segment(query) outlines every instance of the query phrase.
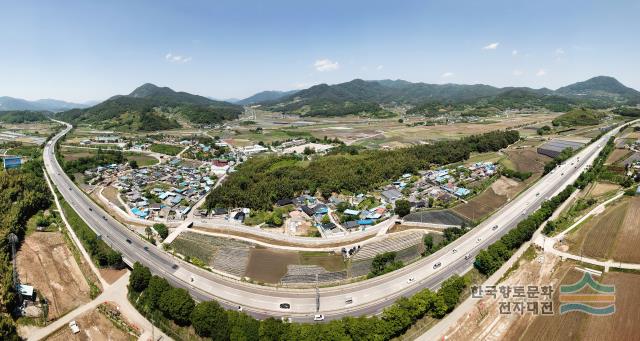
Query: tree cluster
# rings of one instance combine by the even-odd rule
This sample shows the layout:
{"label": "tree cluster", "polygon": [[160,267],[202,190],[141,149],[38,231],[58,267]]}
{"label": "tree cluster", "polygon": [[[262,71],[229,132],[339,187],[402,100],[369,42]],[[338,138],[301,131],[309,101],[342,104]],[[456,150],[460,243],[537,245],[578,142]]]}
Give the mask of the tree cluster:
{"label": "tree cluster", "polygon": [[386,252],[381,254],[376,255],[373,260],[371,266],[371,270],[367,277],[371,278],[385,274],[394,271],[403,267],[404,265],[402,261],[396,260],[396,252]]}
{"label": "tree cluster", "polygon": [[508,131],[497,131],[471,136],[455,141],[440,141],[427,145],[422,145],[393,150],[370,150],[360,151],[355,154],[332,154],[317,158],[307,163],[298,162],[294,156],[270,156],[254,157],[238,166],[223,184],[212,191],[206,199],[206,207],[210,209],[218,207],[228,208],[233,207],[247,207],[259,210],[269,210],[278,199],[290,198],[306,190],[312,193],[320,192],[323,196],[328,197],[335,192],[363,193],[380,187],[391,179],[396,178],[405,173],[412,173],[436,165],[442,165],[462,161],[468,158],[471,152],[480,152],[497,151],[517,141],[520,137],[517,131]]}
{"label": "tree cluster", "polygon": [[14,233],[21,242],[25,234],[27,221],[40,211],[49,207],[51,202],[50,191],[44,179],[42,160],[38,158],[30,161],[18,169],[7,170],[0,172],[0,340],[18,340],[14,323],[10,314],[14,309],[17,303],[15,289],[12,282],[13,270],[11,262],[11,250],[8,238],[9,234]]}
{"label": "tree cluster", "polygon": [[530,172],[522,172],[515,170],[513,170],[508,168],[504,168],[501,170],[501,174],[507,177],[520,180],[520,181],[524,181],[531,177],[532,173]]}

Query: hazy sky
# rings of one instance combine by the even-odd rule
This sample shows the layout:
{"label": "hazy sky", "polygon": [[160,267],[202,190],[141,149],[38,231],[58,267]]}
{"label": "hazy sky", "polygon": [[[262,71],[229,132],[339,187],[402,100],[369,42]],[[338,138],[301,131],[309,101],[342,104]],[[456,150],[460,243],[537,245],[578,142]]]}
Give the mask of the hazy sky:
{"label": "hazy sky", "polygon": [[321,2],[264,0],[256,1],[35,1],[21,0],[0,2],[0,95],[30,99],[53,98],[75,101],[101,100],[116,94],[125,94],[146,82],[216,98],[245,97],[261,90],[285,90],[304,87],[319,83],[336,83],[354,79],[401,79],[434,83],[477,83],[555,88],[598,75],[612,75],[627,85],[640,90],[640,1],[531,1],[429,1],[325,0]]}

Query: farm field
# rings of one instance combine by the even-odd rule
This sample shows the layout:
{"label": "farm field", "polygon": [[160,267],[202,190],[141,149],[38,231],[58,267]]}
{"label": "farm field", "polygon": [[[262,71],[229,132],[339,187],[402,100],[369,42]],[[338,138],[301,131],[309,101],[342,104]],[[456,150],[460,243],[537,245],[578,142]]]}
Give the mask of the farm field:
{"label": "farm field", "polygon": [[296,264],[299,260],[299,255],[295,252],[268,249],[264,248],[256,248],[252,250],[246,272],[246,276],[258,282],[273,283],[278,283],[283,276],[287,273],[287,264]]}
{"label": "farm field", "polygon": [[482,218],[493,212],[506,203],[510,199],[511,199],[525,187],[525,183],[504,177],[502,177],[497,180],[487,189],[467,202],[459,205],[451,209],[454,212],[469,220],[474,221]]}
{"label": "farm field", "polygon": [[302,252],[270,249],[235,240],[189,232],[184,232],[172,242],[171,246],[176,253],[193,258],[197,258],[211,267],[218,262],[224,263],[227,259],[215,259],[228,256],[222,249],[246,249],[248,253],[248,261],[246,266],[240,266],[238,277],[248,277],[255,281],[267,283],[278,283],[287,272],[287,265],[316,265],[322,267],[329,272],[345,270],[346,266],[341,255],[327,252]]}
{"label": "farm field", "polygon": [[588,193],[589,197],[596,197],[621,189],[621,186],[615,184],[603,182],[597,182],[596,184],[591,187]]}
{"label": "farm field", "polygon": [[626,149],[614,149],[609,156],[606,161],[605,164],[614,164],[618,162],[627,158],[634,152],[632,152]]}
{"label": "farm field", "polygon": [[159,163],[158,159],[155,158],[151,156],[140,153],[137,153],[125,152],[125,156],[127,160],[132,161],[132,160],[136,161],[139,167],[141,167],[153,165]]}
{"label": "farm field", "polygon": [[181,152],[184,148],[183,146],[166,144],[153,144],[148,148],[152,151],[158,153],[174,156]]}
{"label": "farm field", "polygon": [[[291,139],[297,137],[313,136],[317,138],[337,138],[348,144],[356,144],[371,148],[380,147],[394,148],[417,143],[428,140],[453,139],[473,134],[518,127],[539,122],[549,121],[555,116],[551,114],[524,114],[508,117],[497,117],[480,123],[456,123],[447,125],[425,126],[407,126],[412,123],[424,121],[423,117],[405,117],[403,123],[399,123],[397,117],[384,119],[375,119],[355,116],[322,118],[288,116],[256,110],[257,114],[255,118],[250,118],[257,124],[241,125],[231,130],[213,130],[209,132],[212,136],[216,135],[235,145],[244,146],[262,141],[268,143],[277,140]],[[256,127],[262,127],[262,132],[255,132]]]}
{"label": "farm field", "polygon": [[[635,340],[640,333],[640,325],[634,322],[640,319],[640,306],[638,302],[640,298],[640,292],[636,289],[640,284],[640,275],[631,273],[608,272],[601,277],[596,277],[597,280],[605,284],[614,284],[616,291],[616,312],[608,316],[591,316],[583,313],[573,312],[563,315],[545,316],[537,316],[520,339],[533,341],[542,340],[580,340],[584,339],[597,340]],[[583,273],[576,270],[570,270],[562,280],[562,284],[572,284],[581,278]],[[557,290],[554,300],[554,309],[558,310]]]}
{"label": "farm field", "polygon": [[542,173],[544,169],[544,165],[552,159],[548,157],[537,153],[536,148],[526,148],[524,149],[510,149],[505,151],[505,153],[508,157],[507,161],[508,160],[515,170],[522,172],[530,172],[538,174]]}
{"label": "farm field", "polygon": [[[582,313],[574,312],[562,315],[559,315],[559,286],[555,286],[554,299],[554,316],[536,316],[521,335],[520,340],[525,341],[533,341],[546,340],[550,341],[579,340],[583,338],[585,334],[584,331],[585,323],[588,319],[588,315]],[[558,276],[562,278],[560,284],[571,284],[576,282],[583,276],[582,272],[572,269],[568,269],[563,276]]]}
{"label": "farm field", "polygon": [[467,221],[464,217],[462,217],[455,213],[450,210],[428,210],[424,211],[420,211],[412,213],[404,217],[407,225],[410,225],[410,222],[425,222],[437,224],[452,225],[459,225]]}
{"label": "farm field", "polygon": [[605,212],[590,219],[575,230],[570,233],[566,240],[567,245],[569,245],[569,252],[595,258],[604,259],[608,259],[613,249],[617,234],[621,228],[629,204],[628,200],[624,199],[607,208]]}
{"label": "farm field", "polygon": [[611,254],[611,258],[617,260],[624,262],[636,263],[640,263],[640,250],[638,247],[640,244],[640,197],[635,197],[630,199],[624,220],[621,229],[619,230],[614,250]]}
{"label": "farm field", "polygon": [[[62,156],[65,161],[72,161],[77,160],[84,157],[89,157],[93,156],[97,153],[98,149],[80,148],[78,147],[62,146],[60,151]],[[139,167],[152,165],[158,163],[157,159],[151,156],[140,153],[128,152],[124,152],[124,156],[128,161],[133,160],[137,161]]]}
{"label": "farm field", "polygon": [[18,272],[21,283],[34,286],[40,297],[44,296],[49,302],[49,320],[56,319],[75,308],[90,301],[90,288],[82,272],[73,255],[67,246],[63,236],[58,232],[34,232],[26,237],[17,255]]}

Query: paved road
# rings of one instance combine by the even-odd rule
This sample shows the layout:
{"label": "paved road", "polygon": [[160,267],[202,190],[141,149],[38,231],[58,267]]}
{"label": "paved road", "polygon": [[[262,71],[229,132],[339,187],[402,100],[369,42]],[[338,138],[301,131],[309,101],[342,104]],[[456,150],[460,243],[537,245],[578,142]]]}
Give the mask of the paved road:
{"label": "paved road", "polygon": [[[506,233],[529,214],[538,208],[545,198],[550,198],[576,179],[582,170],[593,161],[610,135],[611,131],[599,141],[584,148],[579,154],[545,177],[480,225],[448,246],[429,256],[392,273],[368,280],[341,286],[320,289],[320,311],[328,320],[350,315],[369,315],[378,313],[401,296],[408,296],[424,288],[434,289],[453,274],[462,274],[471,267],[475,254],[492,243]],[[145,241],[107,214],[78,189],[63,172],[54,156],[54,143],[71,129],[68,127],[45,146],[44,159],[47,171],[63,196],[85,221],[112,247],[121,252],[128,263],[140,262],[150,268],[153,273],[165,277],[172,285],[185,288],[198,300],[216,299],[225,306],[231,308],[242,305],[245,311],[258,318],[269,316],[292,316],[294,321],[310,321],[316,312],[316,291],[312,289],[290,289],[267,287],[239,281],[208,272],[181,261],[156,248],[150,247]],[[292,306],[289,310],[280,309],[279,304],[286,302]],[[353,303],[346,305],[346,297],[352,298]],[[409,278],[415,279],[412,283],[408,283]]]}

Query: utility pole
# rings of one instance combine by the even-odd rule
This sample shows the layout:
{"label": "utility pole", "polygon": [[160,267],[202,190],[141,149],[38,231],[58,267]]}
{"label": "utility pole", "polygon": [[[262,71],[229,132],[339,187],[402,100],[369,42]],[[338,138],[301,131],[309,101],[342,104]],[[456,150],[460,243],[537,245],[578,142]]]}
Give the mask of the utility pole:
{"label": "utility pole", "polygon": [[18,238],[15,234],[11,233],[8,236],[8,240],[11,244],[12,257],[13,269],[13,284],[17,294],[19,304],[23,303],[22,302],[22,296],[19,287],[20,283],[19,282],[17,267],[16,250],[16,245],[18,242]]}
{"label": "utility pole", "polygon": [[316,312],[319,312],[320,306],[320,296],[318,284],[319,282],[319,274],[316,274]]}

